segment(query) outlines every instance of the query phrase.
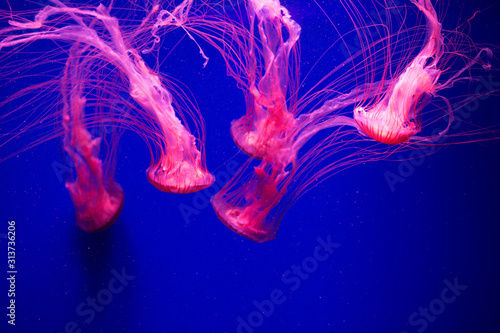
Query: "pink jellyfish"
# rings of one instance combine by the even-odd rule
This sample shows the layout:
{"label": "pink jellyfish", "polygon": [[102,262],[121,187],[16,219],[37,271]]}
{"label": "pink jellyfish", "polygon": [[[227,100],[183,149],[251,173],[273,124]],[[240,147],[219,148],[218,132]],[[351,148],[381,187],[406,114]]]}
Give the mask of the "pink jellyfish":
{"label": "pink jellyfish", "polygon": [[[479,62],[479,58],[482,52],[488,53],[491,58],[492,52],[488,49],[484,49],[462,69],[446,82],[438,82],[443,71],[444,64],[440,61],[444,53],[444,39],[441,24],[438,20],[436,12],[430,0],[412,0],[413,4],[424,14],[427,22],[427,37],[421,50],[415,57],[404,69],[400,75],[390,81],[386,90],[378,96],[376,102],[369,106],[358,105],[354,110],[354,118],[362,131],[375,140],[387,144],[397,144],[407,141],[421,131],[421,122],[422,110],[430,100],[429,96],[435,96],[439,90],[450,87],[459,75],[475,63]],[[450,114],[448,127],[437,136],[442,136],[447,132],[451,124],[453,112],[447,100]]]}
{"label": "pink jellyfish", "polygon": [[[374,41],[331,72],[300,99],[296,100],[296,89],[287,94],[286,86],[298,87],[298,63],[284,63],[297,41],[300,28],[278,1],[250,1],[246,4],[250,26],[247,30],[238,22],[231,26],[226,23],[210,24],[206,22],[192,25],[194,31],[216,45],[227,61],[228,73],[234,77],[247,95],[247,115],[232,124],[231,130],[236,143],[251,156],[263,159],[257,167],[249,161],[238,173],[211,201],[218,216],[230,229],[254,241],[262,242],[274,239],[283,214],[291,204],[315,183],[349,167],[370,161],[387,159],[395,152],[413,148],[410,144],[398,145],[412,137],[417,142],[429,145],[436,137],[416,137],[419,112],[425,105],[427,95],[432,96],[440,89],[449,88],[468,67],[481,62],[478,55],[443,83],[438,82],[441,71],[437,67],[444,51],[440,25],[430,1],[422,0],[413,3],[426,16],[428,37],[423,48],[400,76],[392,80],[373,81],[380,72],[391,73],[383,56],[395,54],[370,51],[390,40],[390,36]],[[332,133],[299,156],[299,152],[314,135],[328,128]],[[344,68],[349,62],[361,57],[367,57],[370,64],[363,66],[354,65],[350,70]],[[256,63],[263,58],[265,72],[259,82],[253,78],[259,78]],[[440,137],[447,131],[451,122],[452,105],[445,99],[450,119],[447,129],[441,132]],[[377,101],[376,107],[362,107],[360,101]],[[259,45],[255,40],[254,27],[256,23],[260,33]],[[283,41],[283,26],[287,27],[288,42]],[[365,71],[374,71],[376,75],[360,75]],[[360,83],[361,77],[373,80]],[[395,35],[400,36],[404,33],[400,29]],[[367,139],[365,132],[376,140]],[[382,62],[382,70],[375,67]],[[389,147],[381,143],[393,143]],[[226,36],[234,37],[228,42]],[[351,116],[355,108],[355,118]],[[296,81],[288,82],[289,77]]]}
{"label": "pink jellyfish", "polygon": [[[98,157],[103,138],[92,136],[89,126],[98,127],[103,121],[114,122],[113,126],[133,129],[146,139],[152,154],[151,164],[147,171],[148,180],[161,191],[176,193],[187,193],[197,191],[211,185],[215,179],[206,169],[203,151],[203,122],[196,109],[189,111],[181,93],[177,101],[174,96],[177,92],[174,86],[148,67],[137,49],[146,39],[151,38],[151,17],[159,13],[156,5],[144,19],[133,27],[120,27],[118,19],[110,15],[110,9],[101,4],[97,8],[87,7],[77,8],[68,6],[57,0],[50,0],[55,6],[47,6],[36,14],[33,20],[26,18],[29,13],[1,12],[0,17],[9,18],[9,27],[0,30],[0,48],[2,60],[11,60],[8,73],[17,73],[16,66],[36,67],[36,61],[20,63],[13,61],[11,55],[24,50],[37,41],[46,40],[73,45],[69,53],[63,77],[28,88],[8,99],[3,105],[15,99],[21,100],[38,89],[45,88],[51,94],[50,90],[60,85],[63,98],[62,113],[63,131],[57,130],[49,135],[43,133],[41,139],[32,139],[30,146],[64,133],[64,148],[69,155],[76,169],[76,179],[66,183],[76,207],[78,224],[85,231],[99,231],[111,225],[119,215],[123,202],[123,191],[113,180],[114,153],[117,137],[113,142],[108,156],[103,161]],[[2,134],[1,147],[15,142],[21,134],[31,134],[42,128],[41,123],[55,122],[57,115],[46,112],[39,116],[32,111],[22,125]],[[134,115],[129,113],[115,114],[85,115],[85,108],[89,107],[87,95],[95,96],[90,105],[91,109],[109,109],[112,99],[121,100],[120,104],[126,105]],[[178,26],[189,12],[192,0],[185,0],[171,11],[172,27]],[[25,104],[2,116],[2,122],[15,121],[29,105]],[[202,136],[198,139],[190,132],[184,115],[179,113],[181,119],[177,118],[174,104],[179,112],[183,111],[192,116],[196,132]],[[52,52],[42,55],[46,59],[61,59],[61,51]],[[122,95],[126,91],[135,103],[123,100]],[[109,100],[96,101],[107,93]],[[49,60],[38,63],[46,66]],[[26,121],[35,118],[33,122]]]}
{"label": "pink jellyfish", "polygon": [[425,45],[400,76],[390,84],[384,97],[370,108],[359,106],[354,109],[354,118],[360,127],[367,135],[380,142],[390,144],[396,144],[404,142],[421,130],[418,121],[418,116],[424,105],[418,103],[428,94],[434,94],[441,71],[437,66],[443,53],[443,37],[441,31],[441,25],[438,20],[436,13],[429,0],[422,0],[418,2],[411,0],[426,16],[429,32]]}
{"label": "pink jellyfish", "polygon": [[[290,82],[295,83],[297,73],[294,69],[298,60],[297,49],[297,44],[300,34],[300,26],[292,20],[286,8],[280,5],[279,1],[267,0],[249,0],[247,7],[250,27],[247,45],[247,66],[246,70],[247,80],[247,112],[243,117],[231,123],[231,134],[236,144],[245,152],[251,156],[261,159],[267,154],[272,152],[280,147],[286,139],[284,135],[287,130],[294,127],[294,116],[287,108],[287,92]],[[260,41],[261,50],[257,50],[256,38]],[[258,36],[255,35],[255,25],[258,30]],[[284,40],[285,30],[288,37]],[[255,56],[260,52],[262,57]],[[258,62],[263,59],[263,63]],[[292,91],[297,87],[292,87]]]}
{"label": "pink jellyfish", "polygon": [[77,47],[71,47],[70,57],[67,63],[62,81],[63,108],[64,148],[69,155],[76,169],[76,180],[65,183],[75,204],[77,224],[82,230],[89,232],[96,232],[104,230],[114,223],[119,216],[124,203],[124,194],[122,189],[113,179],[112,175],[105,175],[102,161],[99,157],[101,138],[92,138],[86,127],[84,119],[84,112],[86,100],[82,95],[82,86],[85,81],[79,62],[82,52],[76,52]]}
{"label": "pink jellyfish", "polygon": [[[182,23],[183,29],[199,36],[218,49],[226,61],[228,74],[234,78],[245,94],[247,114],[231,123],[231,134],[235,142],[244,152],[253,157],[261,159],[270,151],[274,151],[284,144],[285,138],[283,133],[295,126],[293,99],[296,99],[296,91],[298,87],[298,41],[301,29],[297,23],[292,20],[287,10],[276,0],[247,0],[246,7],[250,27],[248,28],[223,13],[218,12],[216,8],[223,7],[220,3],[212,7],[208,2],[197,8],[197,14],[186,18]],[[160,15],[154,31],[166,24],[172,23]],[[288,95],[292,96],[291,101],[287,101]]]}
{"label": "pink jellyfish", "polygon": [[[147,170],[148,179],[156,187],[163,191],[177,193],[188,193],[202,189],[212,184],[214,179],[207,171],[201,153],[196,146],[197,142],[195,137],[185,128],[176,116],[172,103],[172,96],[162,83],[158,75],[147,66],[139,54],[122,35],[118,20],[110,15],[109,9],[101,4],[95,10],[81,9],[69,7],[56,0],[52,0],[57,7],[47,6],[37,14],[34,21],[9,21],[11,28],[4,29],[4,34],[8,33],[0,43],[0,48],[16,46],[44,39],[81,43],[92,47],[111,64],[117,67],[128,80],[130,96],[159,124],[162,154],[159,160],[154,162]],[[97,20],[102,24],[102,31],[92,28]],[[185,0],[178,8],[186,8],[192,1]],[[87,23],[88,19],[92,23],[92,27]],[[153,12],[157,11],[159,7],[154,7]],[[33,32],[20,32],[33,29]],[[58,16],[57,21],[51,18]],[[22,33],[16,34],[11,34],[16,31]]]}

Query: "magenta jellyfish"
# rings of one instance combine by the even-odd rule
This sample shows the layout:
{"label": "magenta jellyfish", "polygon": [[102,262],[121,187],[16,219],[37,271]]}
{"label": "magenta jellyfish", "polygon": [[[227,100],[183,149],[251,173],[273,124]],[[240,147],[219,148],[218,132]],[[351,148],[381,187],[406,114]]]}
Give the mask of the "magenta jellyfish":
{"label": "magenta jellyfish", "polygon": [[[281,6],[278,1],[249,0],[247,7],[250,27],[248,37],[246,59],[248,67],[246,68],[247,82],[247,113],[241,118],[232,122],[231,127],[231,134],[236,144],[245,152],[251,156],[261,159],[266,155],[280,149],[286,139],[285,133],[296,125],[293,113],[288,111],[287,92],[290,83],[295,84],[297,72],[294,68],[298,59],[297,41],[300,35],[300,26],[292,19],[285,7]],[[261,54],[262,58],[256,56],[257,52]],[[259,31],[256,37],[255,27]],[[287,35],[287,40],[282,36]],[[260,46],[256,45],[260,40]],[[261,58],[263,63],[258,62]]]}
{"label": "magenta jellyfish", "polygon": [[[247,114],[231,124],[231,133],[238,146],[251,156],[263,159],[258,166],[253,166],[250,160],[238,173],[211,201],[218,216],[230,229],[254,241],[263,242],[275,238],[282,217],[287,208],[315,183],[349,167],[370,161],[386,159],[397,151],[421,148],[431,144],[447,133],[453,118],[453,105],[444,97],[445,111],[439,117],[449,119],[447,128],[435,135],[415,136],[420,130],[422,111],[437,91],[450,87],[458,81],[471,78],[459,76],[475,64],[489,65],[480,58],[482,53],[492,54],[489,49],[480,50],[473,58],[466,55],[476,48],[467,49],[468,44],[463,42],[463,51],[449,36],[449,45],[445,45],[440,23],[430,1],[425,0],[413,1],[417,8],[425,17],[426,27],[397,27],[396,31],[390,31],[390,26],[383,27],[386,35],[362,45],[362,49],[329,73],[300,98],[296,96],[299,85],[298,43],[300,28],[280,2],[248,0],[246,4],[248,27],[242,21],[209,23],[210,17],[204,16],[202,22],[189,22],[193,32],[205,38],[220,50],[227,62],[228,74],[234,77],[246,95]],[[360,16],[352,4],[344,6],[352,15],[358,35],[364,36],[373,24],[359,25]],[[327,137],[298,155],[308,141],[321,131],[331,130]],[[427,33],[420,52],[413,56],[419,28]],[[448,73],[447,80],[439,80],[446,67]],[[468,59],[464,65],[459,64],[462,59]],[[398,70],[393,71],[394,61]],[[473,134],[486,134],[479,131]],[[443,59],[448,61],[445,67]]]}
{"label": "magenta jellyfish", "polygon": [[[9,27],[0,30],[0,42],[1,60],[7,63],[17,53],[29,52],[33,43],[45,40],[55,42],[58,47],[54,52],[42,54],[39,63],[32,60],[26,68],[31,69],[39,65],[47,65],[52,58],[61,62],[67,52],[67,60],[63,76],[25,89],[8,99],[4,104],[16,99],[21,100],[37,91],[34,98],[41,98],[42,94],[38,90],[44,88],[49,95],[59,88],[63,97],[62,108],[51,112],[62,112],[63,131],[57,130],[49,135],[42,133],[39,139],[31,137],[28,147],[64,133],[64,148],[73,162],[76,172],[76,179],[68,181],[66,185],[76,206],[78,225],[86,231],[99,231],[111,225],[119,215],[123,202],[123,191],[113,180],[114,157],[118,138],[114,137],[104,160],[99,157],[100,147],[104,142],[100,135],[93,136],[91,129],[107,123],[111,127],[134,130],[146,139],[152,154],[151,164],[147,170],[148,180],[161,191],[176,193],[189,193],[208,187],[215,180],[206,168],[203,147],[203,121],[192,103],[184,101],[185,95],[177,91],[175,86],[147,65],[140,54],[140,50],[148,51],[147,44],[149,39],[155,37],[152,20],[159,11],[159,6],[155,5],[142,21],[132,26],[120,26],[120,21],[110,14],[110,9],[101,4],[97,7],[70,7],[57,0],[52,0],[53,6],[46,6],[32,18],[30,13],[18,13],[2,12],[1,16],[8,19]],[[13,125],[14,129],[2,134],[2,147],[10,144],[23,135],[41,134],[42,124],[53,123],[59,118],[56,113],[26,111],[28,105],[23,105],[3,115],[3,123],[14,123],[20,117],[27,116],[20,125]],[[186,0],[169,12],[170,27],[179,27],[189,11],[192,0]],[[13,75],[25,65],[12,61],[4,75]],[[112,99],[131,112],[110,111]],[[200,137],[196,138],[189,129],[186,115],[192,116],[196,132]],[[122,96],[131,96],[133,102]]]}
{"label": "magenta jellyfish", "polygon": [[418,2],[412,1],[426,16],[429,32],[424,45],[421,50],[397,78],[390,83],[382,99],[370,107],[357,106],[354,110],[354,118],[359,126],[367,135],[380,142],[390,144],[398,144],[406,141],[420,131],[420,125],[417,120],[421,110],[425,105],[419,102],[428,94],[435,94],[437,82],[441,73],[438,64],[444,52],[443,37],[441,31],[441,25],[437,18],[437,15],[429,0]]}
{"label": "magenta jellyfish", "polygon": [[[441,24],[438,20],[436,11],[429,0],[411,1],[424,15],[427,23],[427,36],[421,49],[411,62],[404,67],[400,74],[396,74],[394,78],[389,80],[387,88],[377,96],[376,102],[369,106],[358,105],[354,110],[354,118],[362,131],[375,140],[387,144],[398,144],[408,140],[421,131],[421,123],[422,111],[429,101],[431,96],[436,96],[439,90],[449,88],[460,74],[474,64],[479,62],[481,52],[485,52],[492,56],[491,50],[485,48],[463,68],[451,78],[445,82],[439,82],[440,76],[444,71],[445,64],[441,59],[444,53],[444,38],[442,32]],[[450,126],[452,118],[453,110],[446,100],[449,111]],[[449,126],[439,134],[444,135],[448,130]]]}
{"label": "magenta jellyfish", "polygon": [[[69,155],[76,169],[76,176],[74,181],[68,181],[66,184],[75,205],[77,224],[82,230],[89,232],[103,231],[116,221],[123,207],[124,195],[122,188],[116,183],[111,175],[105,175],[102,160],[98,157],[102,138],[98,137],[93,138],[87,129],[84,120],[84,112],[86,100],[83,96],[83,87],[84,77],[81,72],[79,61],[82,57],[77,46],[70,49],[70,57],[67,63],[62,81],[63,109],[62,119],[64,131],[64,149]],[[109,168],[108,172],[112,172],[114,168]]]}

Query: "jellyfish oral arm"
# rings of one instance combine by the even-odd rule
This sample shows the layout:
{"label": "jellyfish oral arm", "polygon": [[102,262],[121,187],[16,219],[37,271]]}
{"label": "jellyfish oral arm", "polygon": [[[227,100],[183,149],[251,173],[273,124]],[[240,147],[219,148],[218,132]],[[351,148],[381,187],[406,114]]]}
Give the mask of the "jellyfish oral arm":
{"label": "jellyfish oral arm", "polygon": [[423,105],[418,106],[424,95],[434,92],[435,82],[439,74],[435,72],[429,75],[429,71],[421,67],[416,61],[404,71],[382,101],[370,109],[366,109],[360,106],[354,109],[354,117],[358,124],[366,134],[378,141],[389,144],[397,144],[406,141],[420,131],[420,126],[417,119],[419,111],[421,111]]}
{"label": "jellyfish oral arm", "polygon": [[[95,232],[105,230],[114,223],[120,214],[124,200],[124,193],[120,186],[116,183],[112,184],[110,189],[106,189],[104,185],[102,161],[97,156],[99,151],[100,139],[98,138],[92,139],[90,133],[80,124],[72,124],[70,131],[71,138],[70,143],[65,144],[65,149],[68,154],[75,165],[77,175],[75,181],[70,181],[66,182],[66,187],[69,191],[74,204],[76,212],[77,224],[82,230],[89,232]],[[85,100],[82,98],[79,100],[75,100],[71,103],[85,104]],[[68,115],[65,115],[63,122],[70,123]],[[71,127],[66,124],[66,128]]]}
{"label": "jellyfish oral arm", "polygon": [[176,193],[188,193],[198,191],[211,185],[214,181],[214,177],[203,167],[201,153],[196,146],[196,138],[188,132],[176,116],[173,108],[171,95],[163,86],[159,78],[146,67],[141,58],[137,60],[139,71],[129,63],[129,72],[135,74],[130,76],[130,95],[135,100],[156,119],[162,134],[158,139],[162,141],[162,153],[159,161],[150,166],[147,171],[148,180],[156,187],[162,191]]}
{"label": "jellyfish oral arm", "polygon": [[[281,189],[277,189],[289,173],[284,170],[284,166],[273,167],[271,163],[262,160],[259,166],[255,167],[253,171],[253,178],[243,186],[239,187],[231,181],[218,193],[211,200],[212,206],[221,221],[232,230],[241,235],[259,243],[268,241],[274,239],[279,225],[268,219],[268,215],[271,210],[281,199],[286,192],[286,184],[282,184]],[[241,169],[245,169],[244,165]]]}
{"label": "jellyfish oral arm", "polygon": [[[429,0],[411,0],[426,17],[428,34],[426,41],[419,53],[405,69],[399,77],[393,79],[383,98],[374,105],[369,107],[359,106],[354,109],[354,118],[362,130],[368,135],[377,141],[389,144],[397,144],[407,141],[421,130],[419,120],[420,113],[425,105],[422,101],[426,95],[435,95],[437,81],[441,73],[437,65],[443,53],[443,38],[441,34],[441,25],[437,18],[436,13]],[[427,63],[429,59],[433,60],[428,64]]]}
{"label": "jellyfish oral arm", "polygon": [[[286,8],[280,5],[279,1],[259,0],[252,0],[247,3],[247,8],[250,25],[248,40],[249,54],[247,60],[246,74],[248,78],[247,91],[247,112],[245,116],[231,123],[231,133],[235,142],[244,152],[253,157],[261,159],[267,154],[277,150],[282,143],[282,133],[294,126],[294,116],[287,108],[287,95],[289,76],[289,61],[290,55],[300,36],[300,26],[292,20]],[[261,50],[256,46],[256,39],[254,30],[256,20],[260,38]],[[262,54],[263,65],[257,63],[256,51]],[[283,29],[287,30],[288,40],[283,40]]]}
{"label": "jellyfish oral arm", "polygon": [[66,186],[69,191],[75,207],[77,224],[83,231],[94,232],[105,230],[114,223],[119,216],[124,203],[124,193],[120,186],[112,179],[112,171],[105,178],[102,162],[98,157],[101,139],[92,137],[86,128],[84,120],[85,99],[82,95],[82,77],[79,77],[80,71],[78,57],[73,57],[76,47],[71,48],[71,57],[67,62],[62,83],[63,107],[64,149],[69,155],[75,166],[77,178],[73,181],[67,181]]}
{"label": "jellyfish oral arm", "polygon": [[[157,74],[148,68],[136,50],[128,48],[120,31],[119,23],[117,19],[109,15],[109,10],[101,4],[95,11],[70,8],[55,0],[58,7],[48,6],[41,10],[32,23],[11,22],[11,29],[21,30],[27,27],[32,29],[43,28],[42,31],[21,34],[16,36],[8,36],[0,42],[0,48],[18,45],[41,39],[59,40],[85,44],[93,47],[112,64],[121,70],[129,80],[130,95],[149,114],[148,116],[160,131],[153,142],[161,144],[158,148],[161,152],[160,160],[153,162],[147,172],[148,178],[153,185],[162,191],[178,193],[187,193],[199,190],[209,186],[213,183],[214,178],[203,165],[201,154],[196,145],[196,139],[182,124],[175,114],[172,104],[172,97],[162,83]],[[95,17],[103,23],[111,38],[107,41],[100,37],[96,31],[85,24],[81,17]],[[51,26],[48,18],[55,15],[69,16],[76,24],[68,22],[64,27]],[[192,1],[185,1],[172,12],[184,14],[186,4]],[[65,24],[68,18],[61,18]]]}

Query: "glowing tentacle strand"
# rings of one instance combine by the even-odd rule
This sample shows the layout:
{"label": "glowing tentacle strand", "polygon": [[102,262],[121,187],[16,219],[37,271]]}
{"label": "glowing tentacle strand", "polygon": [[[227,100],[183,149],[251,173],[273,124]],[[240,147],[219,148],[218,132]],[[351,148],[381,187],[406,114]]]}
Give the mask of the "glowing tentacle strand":
{"label": "glowing tentacle strand", "polygon": [[[285,7],[281,6],[278,0],[250,0],[247,5],[250,27],[248,64],[247,71],[248,78],[247,113],[241,118],[232,122],[231,127],[231,134],[236,144],[249,155],[260,159],[283,144],[283,133],[294,127],[294,115],[287,109],[287,93],[290,78],[294,82],[295,78],[289,76],[289,59],[299,38],[301,29],[299,25],[293,20]],[[256,19],[260,40],[260,47],[256,46],[255,25]],[[285,42],[283,29],[287,32],[288,38]],[[264,64],[258,64],[258,59],[264,58]]]}
{"label": "glowing tentacle strand", "polygon": [[77,224],[82,230],[89,232],[96,232],[104,230],[110,227],[120,215],[124,201],[124,193],[121,187],[113,180],[113,170],[105,177],[102,161],[99,157],[101,138],[92,138],[86,127],[84,120],[84,112],[86,100],[82,95],[82,85],[78,61],[72,52],[65,68],[65,74],[62,81],[62,92],[64,103],[63,109],[64,149],[69,155],[76,169],[76,177],[74,181],[67,181],[66,186],[70,194],[75,207]]}
{"label": "glowing tentacle strand", "polygon": [[[0,41],[0,49],[29,43],[40,39],[57,40],[79,43],[93,47],[107,60],[122,71],[129,81],[129,89],[131,97],[149,114],[148,116],[160,131],[154,141],[161,153],[158,160],[152,160],[151,164],[147,171],[148,179],[154,186],[163,191],[177,193],[189,193],[208,187],[213,183],[214,177],[208,172],[204,163],[204,159],[196,144],[197,140],[182,124],[176,116],[172,103],[172,96],[162,83],[158,75],[147,67],[137,50],[131,48],[122,35],[118,20],[114,17],[110,16],[109,9],[101,4],[94,10],[87,10],[69,7],[56,0],[52,0],[58,7],[47,6],[37,14],[33,22],[25,22],[9,21],[10,27],[3,32],[22,31],[19,35],[12,34]],[[99,20],[103,24],[107,31],[100,34],[85,23],[84,17]],[[186,0],[172,12],[185,14],[184,12],[192,0]],[[50,18],[57,15],[61,16],[60,22],[50,20]],[[27,32],[21,30],[27,29],[42,29],[41,31]],[[70,24],[68,17],[75,22]]]}
{"label": "glowing tentacle strand", "polygon": [[443,53],[443,38],[441,34],[441,26],[430,0],[411,0],[424,14],[427,20],[428,33],[426,42],[422,49],[404,71],[389,87],[382,100],[374,105],[369,107],[360,106],[354,109],[354,117],[359,126],[367,135],[380,142],[390,144],[398,144],[406,141],[422,130],[419,117],[422,109],[428,102],[425,97],[433,95],[436,89],[436,84],[442,71],[436,66]]}

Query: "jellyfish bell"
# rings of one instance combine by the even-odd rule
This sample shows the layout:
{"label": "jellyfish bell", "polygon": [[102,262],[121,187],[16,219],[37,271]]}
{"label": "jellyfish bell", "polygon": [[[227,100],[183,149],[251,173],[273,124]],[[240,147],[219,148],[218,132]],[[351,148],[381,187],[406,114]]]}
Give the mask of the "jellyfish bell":
{"label": "jellyfish bell", "polygon": [[439,73],[431,70],[431,75],[429,75],[429,71],[419,65],[412,64],[397,80],[394,86],[387,91],[386,96],[382,101],[376,104],[371,108],[366,108],[359,106],[354,108],[354,118],[361,129],[369,136],[378,142],[389,144],[397,144],[405,142],[421,131],[420,115],[422,111],[429,99],[427,98],[434,89]]}
{"label": "jellyfish bell", "polygon": [[427,96],[434,95],[437,89],[437,82],[442,72],[438,67],[438,63],[443,54],[443,37],[441,33],[441,26],[430,0],[412,0],[419,10],[423,12],[427,21],[428,34],[424,45],[419,53],[405,69],[402,74],[392,80],[382,98],[373,105],[369,106],[358,106],[354,108],[354,118],[363,132],[375,140],[387,144],[399,144],[407,141],[421,131],[420,114],[425,105],[422,101],[428,101]]}
{"label": "jellyfish bell", "polygon": [[[272,154],[281,149],[286,143],[287,138],[286,134],[293,130],[296,126],[294,115],[288,112],[278,111],[274,112],[275,108],[270,107],[266,109],[270,111],[269,115],[260,119],[254,119],[249,121],[247,115],[231,123],[231,136],[238,147],[248,155],[257,159],[262,159],[268,154]],[[286,102],[282,102],[285,103],[280,107],[286,107]],[[251,126],[252,130],[248,130]]]}
{"label": "jellyfish bell", "polygon": [[[118,219],[124,204],[124,193],[121,187],[114,179],[114,160],[116,156],[114,146],[101,154],[102,139],[106,136],[106,132],[94,138],[89,131],[89,116],[85,117],[85,112],[87,99],[83,96],[85,92],[85,86],[93,85],[89,81],[88,64],[82,56],[88,49],[76,43],[69,50],[69,56],[64,69],[64,74],[61,80],[61,93],[63,101],[62,116],[62,123],[64,131],[63,148],[69,156],[75,169],[75,178],[67,181],[65,185],[69,192],[75,207],[77,225],[86,232],[98,232],[107,229]],[[104,155],[105,165],[99,155]]]}
{"label": "jellyfish bell", "polygon": [[[124,203],[124,193],[121,187],[117,184],[108,184],[105,188],[104,184],[93,184],[96,174],[86,173],[80,169],[78,177],[75,181],[66,183],[66,187],[69,192],[75,207],[75,214],[78,227],[87,232],[99,232],[108,229],[117,220],[121,213]],[[98,173],[98,168],[103,167],[99,165],[95,165],[93,171]]]}
{"label": "jellyfish bell", "polygon": [[251,205],[244,207],[233,207],[235,206],[226,207],[222,199],[218,197],[213,197],[211,201],[215,212],[220,221],[232,231],[257,243],[261,243],[275,239],[277,230],[277,226],[267,222],[269,210],[267,209],[257,210],[257,207]]}
{"label": "jellyfish bell", "polygon": [[[197,140],[178,118],[173,105],[173,97],[161,79],[160,74],[150,69],[137,50],[132,47],[137,41],[128,39],[151,31],[144,22],[132,33],[125,34],[117,19],[110,15],[110,9],[101,4],[95,10],[70,7],[55,0],[56,7],[48,6],[41,10],[32,22],[8,21],[11,27],[5,30],[6,35],[0,43],[0,49],[4,47],[19,47],[34,41],[43,39],[73,43],[80,43],[93,49],[100,59],[104,59],[111,65],[115,66],[122,74],[122,79],[128,86],[129,94],[143,110],[141,117],[148,125],[137,124],[135,128],[153,141],[156,151],[162,153],[160,157],[152,160],[148,174],[150,181],[158,188],[165,191],[186,193],[196,191],[211,185],[214,179],[206,169],[204,157],[197,145],[202,146],[204,140]],[[169,16],[166,24],[177,25],[182,18],[172,18],[176,13],[184,17],[193,0],[185,0],[175,8]],[[203,133],[203,121],[195,120],[198,132]],[[35,29],[34,31],[24,32],[25,28]],[[87,19],[93,22],[89,27],[86,23]],[[37,30],[44,25],[47,31]],[[158,12],[158,8],[154,7],[152,13]],[[158,38],[153,28],[153,37]],[[94,28],[99,22],[100,28]],[[19,34],[7,34],[15,31]],[[197,113],[189,111],[192,116]]]}
{"label": "jellyfish bell", "polygon": [[[199,191],[212,185],[215,179],[209,172],[200,168],[193,168],[193,164],[185,161],[182,157],[175,160],[174,156],[168,156],[168,160],[161,161],[149,167],[146,172],[149,182],[158,189],[164,192],[173,193],[190,193]],[[201,165],[201,161],[197,161],[195,165]]]}
{"label": "jellyfish bell", "polygon": [[[211,198],[212,205],[219,219],[230,229],[238,234],[258,243],[269,241],[275,238],[278,230],[279,224],[269,219],[269,213],[280,201],[283,196],[286,192],[284,182],[291,178],[286,178],[287,172],[279,168],[273,168],[272,162],[268,162],[263,159],[257,167],[252,167],[250,160],[243,165],[231,181],[223,187],[224,188]],[[244,179],[242,186],[243,175],[250,170],[250,178]]]}
{"label": "jellyfish bell", "polygon": [[[153,37],[157,40],[151,21],[160,13],[157,5],[140,21],[125,18],[121,20],[111,15],[111,9],[101,4],[97,6],[74,6],[55,0],[51,0],[52,4],[38,11],[33,19],[33,11],[16,12],[0,11],[0,18],[9,24],[0,30],[0,60],[6,63],[1,74],[2,83],[14,78],[19,79],[18,71],[38,69],[44,65],[66,64],[62,78],[52,66],[40,76],[51,78],[48,82],[31,86],[0,103],[0,108],[12,101],[22,101],[20,106],[6,112],[0,118],[1,124],[12,123],[14,130],[2,131],[0,146],[13,146],[21,135],[30,141],[24,150],[44,141],[63,135],[63,148],[69,156],[74,170],[66,185],[75,206],[78,227],[89,232],[104,230],[116,221],[122,209],[124,200],[123,190],[113,179],[119,135],[113,136],[109,143],[105,134],[93,135],[92,131],[108,122],[121,131],[129,128],[145,139],[152,156],[147,175],[151,183],[160,190],[175,193],[187,193],[200,190],[211,185],[215,179],[206,169],[203,147],[204,141],[204,124],[197,109],[191,101],[182,101],[187,96],[181,93],[177,95],[176,85],[156,70],[150,68],[140,52]],[[185,0],[167,14],[167,23],[172,29],[179,26],[188,13],[192,0]],[[58,47],[47,50],[32,50],[33,44],[41,40],[56,42]],[[45,101],[47,95],[54,96],[59,89],[63,102],[37,104],[32,101]],[[113,99],[118,100],[119,108],[110,109]],[[16,153],[7,153],[2,149],[2,156],[12,157]],[[15,60],[17,53],[30,57]],[[30,72],[22,78],[41,73]],[[49,121],[55,127],[47,130]],[[187,124],[195,127],[192,133]],[[140,7],[130,3],[134,10]],[[185,115],[192,116],[190,123]],[[25,98],[34,95],[35,99]],[[33,61],[33,55],[39,56]]]}
{"label": "jellyfish bell", "polygon": [[73,139],[77,139],[79,143],[73,142],[71,146],[66,143],[64,148],[69,154],[76,168],[76,176],[74,181],[67,181],[65,185],[69,192],[75,207],[77,225],[83,230],[87,232],[95,232],[102,231],[110,227],[118,218],[123,207],[124,199],[124,193],[121,187],[110,176],[105,177],[102,162],[98,156],[100,142],[100,138],[92,138],[89,132],[80,124],[75,125],[71,125],[68,135]]}
{"label": "jellyfish bell", "polygon": [[[247,98],[247,111],[245,115],[231,123],[231,134],[235,143],[246,153],[255,158],[262,159],[266,154],[270,154],[280,149],[286,137],[282,134],[290,131],[295,126],[293,112],[290,112],[287,97],[289,86],[292,86],[292,94],[298,78],[297,71],[297,44],[301,31],[300,27],[291,17],[286,8],[282,6],[278,0],[250,0],[246,5],[250,25],[249,34],[239,36],[245,38],[249,49],[245,59],[244,70],[247,80],[243,88]],[[256,26],[258,33],[258,38],[255,30]]]}
{"label": "jellyfish bell", "polygon": [[[417,55],[406,59],[416,50],[414,33],[425,29],[419,22],[415,27],[400,26],[396,32],[386,30],[387,35],[361,45],[362,49],[331,71],[294,103],[293,112],[277,107],[283,94],[264,94],[279,90],[261,89],[260,85],[245,85],[238,75],[234,75],[240,87],[247,88],[247,115],[232,123],[232,135],[238,146],[251,156],[262,160],[257,168],[245,164],[235,177],[222,188],[210,201],[221,221],[236,233],[257,242],[262,242],[274,239],[283,215],[294,202],[315,184],[343,170],[366,162],[388,159],[396,153],[426,147],[434,143],[434,137],[417,137],[422,127],[422,112],[434,97],[439,90],[452,86],[454,82],[461,80],[460,75],[478,61],[478,55],[458,71],[453,68],[447,81],[440,79],[442,72],[438,64],[447,69],[440,60],[444,51],[440,24],[429,0],[414,1],[419,11],[424,12],[427,23],[424,46],[420,48]],[[244,68],[235,74],[258,72],[252,70],[252,57],[258,58],[250,44],[236,44],[251,47],[240,52],[249,57]],[[454,49],[448,52],[451,65],[470,58]],[[268,70],[259,82],[267,82],[263,79],[268,73],[276,82],[288,72]],[[317,143],[306,145],[317,133],[329,129],[328,135]],[[410,47],[393,51],[392,37],[396,38],[396,42],[409,43]],[[220,48],[225,58],[231,57],[233,43]],[[356,27],[360,35],[377,24],[368,24]],[[453,110],[460,102],[453,104],[443,98],[448,107],[447,115],[452,116]],[[279,28],[281,23],[273,18],[264,23]],[[269,2],[265,1],[255,7],[263,12]],[[485,130],[460,134],[487,134]],[[265,131],[268,124],[273,124],[275,131]],[[442,109],[438,107],[439,119],[443,118]],[[280,115],[278,120],[271,122],[273,115]],[[226,35],[234,34],[235,30],[229,28]],[[399,144],[408,141],[418,141],[414,144]],[[463,45],[452,40],[452,46]],[[398,66],[393,75],[393,62]],[[276,112],[265,113],[275,107]],[[250,19],[250,37],[253,26]],[[354,61],[363,56],[359,64]],[[273,96],[274,100],[262,97]],[[230,75],[234,73],[228,65]],[[406,17],[401,15],[402,24]],[[466,53],[472,49],[464,48]],[[249,12],[253,6],[247,6]],[[243,39],[249,37],[243,33]],[[445,133],[448,128],[438,133]]]}

